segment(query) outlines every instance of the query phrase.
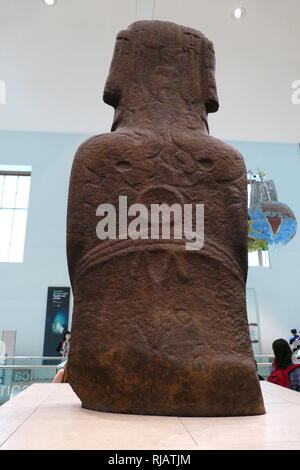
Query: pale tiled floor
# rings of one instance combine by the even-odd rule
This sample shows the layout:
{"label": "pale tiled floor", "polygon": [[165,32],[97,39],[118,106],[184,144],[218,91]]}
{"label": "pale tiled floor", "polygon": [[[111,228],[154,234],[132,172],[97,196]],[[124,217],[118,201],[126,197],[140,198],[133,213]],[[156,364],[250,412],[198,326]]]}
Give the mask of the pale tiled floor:
{"label": "pale tiled floor", "polygon": [[232,449],[300,449],[300,393],[296,392],[265,382],[261,382],[267,414],[262,416],[226,418],[184,418],[126,415],[94,412],[82,409],[80,402],[68,384],[35,384],[4,405],[0,407],[0,450],[16,449],[81,449],[138,450],[142,449],[163,450]]}

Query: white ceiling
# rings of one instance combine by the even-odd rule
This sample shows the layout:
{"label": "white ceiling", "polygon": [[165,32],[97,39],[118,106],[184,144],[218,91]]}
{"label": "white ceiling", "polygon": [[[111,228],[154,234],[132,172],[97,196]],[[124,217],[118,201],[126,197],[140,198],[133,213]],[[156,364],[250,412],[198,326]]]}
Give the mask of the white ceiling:
{"label": "white ceiling", "polygon": [[[300,79],[300,0],[182,0],[57,0],[57,6],[47,7],[39,0],[0,0],[0,79],[6,82],[7,93],[5,105],[0,105],[0,129],[67,132],[100,133],[110,129],[113,111],[102,102],[102,92],[109,67],[117,32],[137,19],[156,19],[172,21],[199,29],[214,42],[217,62],[216,76],[220,101],[220,112],[210,116],[211,134],[222,139],[300,142],[300,106],[292,103],[292,82]],[[240,21],[233,20],[230,16],[231,9],[243,5],[248,14]]]}

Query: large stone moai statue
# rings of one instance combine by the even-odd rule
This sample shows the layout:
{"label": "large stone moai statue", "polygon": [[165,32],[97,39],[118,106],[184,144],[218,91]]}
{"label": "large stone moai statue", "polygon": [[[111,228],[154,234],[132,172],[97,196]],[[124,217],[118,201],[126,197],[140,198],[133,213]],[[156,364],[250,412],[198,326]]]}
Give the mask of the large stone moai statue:
{"label": "large stone moai statue", "polygon": [[[188,416],[224,416],[261,414],[265,412],[250,342],[245,299],[245,285],[247,273],[247,191],[245,167],[242,156],[232,147],[208,135],[207,114],[218,110],[218,104],[214,76],[214,52],[212,43],[199,31],[167,22],[141,20],[118,34],[113,59],[104,92],[104,101],[115,108],[112,132],[93,137],[81,145],[74,160],[70,183],[68,213],[68,262],[74,297],[74,305],[69,372],[70,382],[85,408],[99,411],[144,414]],[[191,248],[187,243],[191,233],[196,233],[196,214],[192,211],[192,224],[184,229],[182,238],[172,230],[169,238],[151,236],[149,211],[154,204],[180,208],[204,205],[204,241]],[[135,221],[135,238],[130,231],[129,224],[140,214],[140,228]],[[170,228],[174,230],[178,214],[170,212]]]}

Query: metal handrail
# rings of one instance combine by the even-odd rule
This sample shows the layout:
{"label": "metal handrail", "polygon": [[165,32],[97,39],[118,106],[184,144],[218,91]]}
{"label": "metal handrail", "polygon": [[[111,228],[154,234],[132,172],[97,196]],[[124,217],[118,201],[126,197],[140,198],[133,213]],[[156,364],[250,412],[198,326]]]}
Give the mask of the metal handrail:
{"label": "metal handrail", "polygon": [[271,354],[266,354],[264,355],[256,355],[253,357],[257,358],[262,357],[267,357],[274,358],[275,356]]}
{"label": "metal handrail", "polygon": [[57,368],[57,365],[30,365],[32,366],[24,365],[0,365],[0,370],[3,369],[42,369],[52,369]]}
{"label": "metal handrail", "polygon": [[[63,356],[48,356],[50,357],[44,356],[10,356],[0,355],[0,360],[3,359],[34,359],[53,360],[57,360],[63,358]],[[266,357],[274,358],[275,356],[271,354],[262,354],[260,355],[254,355],[255,358]]]}
{"label": "metal handrail", "polygon": [[[59,364],[57,365],[1,365],[0,363],[0,369],[47,369],[45,368],[52,369],[56,369]],[[268,367],[272,366],[272,363],[271,362],[268,362],[264,363],[257,363],[258,366],[264,366]]]}
{"label": "metal handrail", "polygon": [[58,360],[63,358],[63,356],[48,357],[38,356],[10,356],[0,355],[0,360],[13,359],[35,359],[52,360]]}

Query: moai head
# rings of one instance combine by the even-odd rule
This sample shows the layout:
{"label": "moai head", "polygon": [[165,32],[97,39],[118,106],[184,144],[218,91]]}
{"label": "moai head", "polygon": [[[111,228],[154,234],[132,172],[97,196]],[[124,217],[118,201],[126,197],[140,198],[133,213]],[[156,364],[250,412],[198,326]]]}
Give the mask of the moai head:
{"label": "moai head", "polygon": [[205,114],[217,111],[219,106],[214,75],[215,67],[215,57],[213,45],[201,32],[169,22],[155,21],[140,21],[134,23],[118,34],[110,70],[104,92],[104,101],[115,108],[122,104],[123,100],[128,101],[128,96],[133,95],[138,99],[142,99],[148,101],[152,99],[163,103],[172,101],[173,105],[185,106],[190,110],[200,109]]}

